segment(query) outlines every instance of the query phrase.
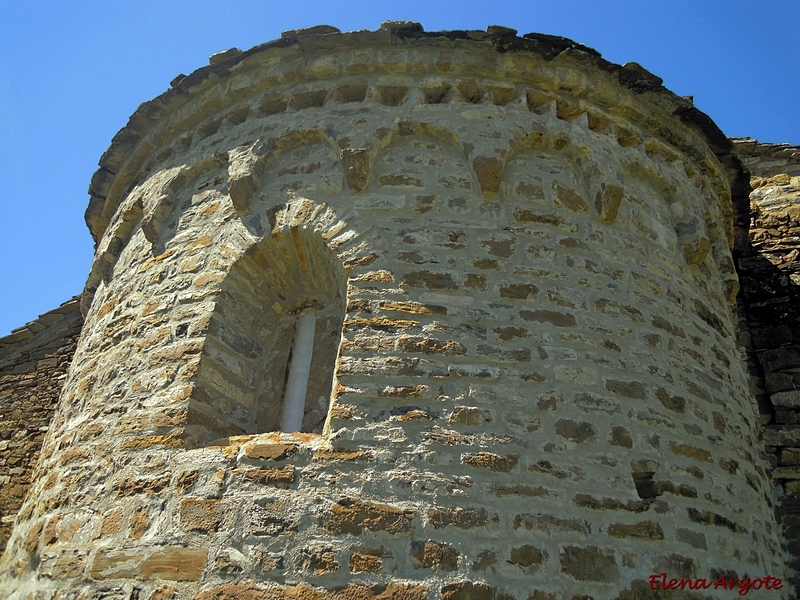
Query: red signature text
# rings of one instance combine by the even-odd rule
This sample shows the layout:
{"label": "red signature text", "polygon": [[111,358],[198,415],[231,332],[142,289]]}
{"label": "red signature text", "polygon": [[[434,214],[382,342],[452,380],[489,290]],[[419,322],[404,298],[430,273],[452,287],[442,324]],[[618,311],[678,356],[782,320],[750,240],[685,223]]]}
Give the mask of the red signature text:
{"label": "red signature text", "polygon": [[660,589],[667,590],[687,589],[691,590],[711,589],[737,590],[739,595],[744,596],[752,590],[780,590],[784,586],[781,579],[770,575],[754,578],[745,577],[741,578],[730,577],[723,575],[716,579],[694,578],[668,578],[666,573],[650,574],[649,579],[650,590],[656,590]]}

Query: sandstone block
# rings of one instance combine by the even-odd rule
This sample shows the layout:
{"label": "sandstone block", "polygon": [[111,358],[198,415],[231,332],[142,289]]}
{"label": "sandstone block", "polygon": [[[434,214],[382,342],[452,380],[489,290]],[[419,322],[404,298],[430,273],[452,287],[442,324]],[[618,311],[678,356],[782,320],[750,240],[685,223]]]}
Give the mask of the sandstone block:
{"label": "sandstone block", "polygon": [[510,551],[510,557],[508,562],[522,568],[526,568],[534,566],[540,566],[544,560],[544,556],[541,550],[531,545],[523,545],[523,546],[512,548]]}
{"label": "sandstone block", "polygon": [[459,555],[458,551],[448,544],[441,543],[430,540],[413,542],[411,548],[411,554],[418,562],[421,567],[437,570],[451,571],[457,569]]}
{"label": "sandstone block", "polygon": [[481,582],[462,581],[446,584],[441,588],[442,600],[494,600],[494,591],[488,584]]}
{"label": "sandstone block", "polygon": [[219,526],[221,517],[219,513],[220,499],[207,499],[192,497],[182,499],[180,506],[180,517],[181,527],[186,530],[191,531],[211,532],[217,530]]}
{"label": "sandstone block", "polygon": [[265,485],[269,485],[290,486],[294,484],[295,480],[295,467],[290,465],[281,468],[263,469],[247,469],[242,472],[243,478],[248,481]]}
{"label": "sandstone block", "polygon": [[646,387],[643,383],[636,381],[627,381],[608,379],[605,384],[606,389],[613,393],[618,394],[627,398],[636,399],[644,399],[646,396]]}
{"label": "sandstone block", "polygon": [[379,554],[373,554],[366,552],[357,552],[352,553],[350,560],[350,570],[353,572],[364,572],[375,573],[380,571],[382,567],[382,561]]}
{"label": "sandstone block", "polygon": [[437,529],[443,528],[452,525],[463,529],[467,529],[484,525],[488,522],[488,512],[484,509],[442,508],[438,507],[428,510],[428,516],[429,522]]}
{"label": "sandstone block", "polygon": [[619,580],[619,570],[612,552],[593,546],[586,547],[566,546],[561,550],[560,557],[561,572],[566,574],[580,581],[590,581],[611,583]]}
{"label": "sandstone block", "polygon": [[295,452],[296,448],[296,444],[272,443],[256,443],[245,446],[245,455],[250,458],[268,460],[283,460]]}
{"label": "sandstone block", "polygon": [[320,575],[332,572],[338,569],[338,565],[335,559],[335,552],[333,547],[319,547],[317,548],[304,548],[300,550],[300,556],[298,560],[298,567],[304,571],[311,572],[315,575]]}
{"label": "sandstone block", "polygon": [[146,550],[122,550],[110,549],[100,550],[96,555],[92,564],[91,577],[98,580],[126,578],[159,579],[175,581],[197,581],[206,567],[207,550],[203,548],[167,547],[151,553]]}
{"label": "sandstone block", "polygon": [[117,496],[130,496],[144,493],[150,495],[159,493],[168,487],[171,477],[170,473],[162,476],[154,478],[146,478],[138,479],[126,477],[116,482],[113,487]]}
{"label": "sandstone block", "polygon": [[569,313],[564,313],[548,310],[521,310],[519,313],[521,318],[526,321],[534,321],[542,323],[548,323],[558,327],[573,327],[577,325],[576,319],[574,315]]}
{"label": "sandstone block", "polygon": [[411,529],[412,520],[418,511],[411,509],[401,509],[390,505],[368,502],[350,498],[346,498],[330,506],[331,514],[323,519],[323,527],[328,531],[334,534],[348,534],[359,535],[365,531],[385,531],[392,534],[404,533]]}
{"label": "sandstone block", "polygon": [[555,425],[555,432],[559,435],[576,443],[581,443],[596,437],[596,430],[594,426],[586,422],[579,422],[568,419],[559,419]]}
{"label": "sandstone block", "polygon": [[462,424],[476,426],[480,426],[492,422],[492,416],[489,411],[480,409],[476,407],[456,406],[448,420],[448,424]]}
{"label": "sandstone block", "polygon": [[502,472],[509,472],[518,464],[518,457],[509,455],[500,455],[487,452],[473,453],[463,454],[460,461],[464,464],[476,467],[486,468],[493,471]]}
{"label": "sandstone block", "polygon": [[664,534],[660,524],[649,521],[645,521],[631,524],[621,523],[614,523],[609,526],[608,533],[611,537],[626,538],[653,539],[664,539]]}
{"label": "sandstone block", "polygon": [[670,449],[674,454],[688,457],[694,460],[704,462],[712,462],[713,458],[711,452],[703,448],[699,448],[691,445],[674,442],[670,442]]}

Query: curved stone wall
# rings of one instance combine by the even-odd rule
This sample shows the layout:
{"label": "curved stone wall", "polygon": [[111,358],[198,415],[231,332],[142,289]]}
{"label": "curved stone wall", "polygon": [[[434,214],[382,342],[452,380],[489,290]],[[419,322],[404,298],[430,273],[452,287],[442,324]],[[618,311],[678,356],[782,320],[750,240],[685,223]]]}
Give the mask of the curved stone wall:
{"label": "curved stone wall", "polygon": [[[611,66],[592,51],[560,38],[515,36],[511,30],[425,34],[415,24],[388,24],[379,32],[298,31],[264,47],[212,57],[212,67],[175,82],[174,90],[140,108],[103,158],[86,219],[99,244],[84,298],[87,323],[45,445],[36,483],[19,515],[1,575],[19,592],[116,594],[120,597],[455,598],[635,598],[646,592],[651,573],[680,578],[785,576],[770,487],[757,451],[757,422],[731,308],[738,286],[731,254],[744,174],[714,124],[637,65]],[[297,312],[310,307],[322,314],[313,353],[327,358],[312,370],[302,432],[275,432]]]}

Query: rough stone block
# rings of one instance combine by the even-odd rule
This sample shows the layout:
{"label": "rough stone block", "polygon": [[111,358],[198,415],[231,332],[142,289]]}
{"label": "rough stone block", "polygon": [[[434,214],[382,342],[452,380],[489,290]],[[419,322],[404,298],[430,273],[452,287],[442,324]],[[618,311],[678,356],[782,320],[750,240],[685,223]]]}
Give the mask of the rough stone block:
{"label": "rough stone block", "polygon": [[451,571],[457,568],[459,556],[459,552],[450,545],[429,540],[424,541],[413,542],[411,548],[411,554],[418,562],[421,567],[436,570]]}
{"label": "rough stone block", "polygon": [[207,499],[191,497],[181,500],[180,513],[181,527],[186,530],[193,531],[211,532],[217,530],[219,526],[221,518],[219,513],[220,507],[220,499]]}
{"label": "rough stone block", "polygon": [[476,467],[486,468],[493,471],[504,472],[509,472],[518,464],[518,457],[509,455],[499,455],[487,452],[481,452],[477,453],[462,454],[461,461],[464,464]]}
{"label": "rough stone block", "polygon": [[388,505],[368,502],[350,498],[346,498],[332,505],[330,509],[331,513],[323,519],[323,527],[328,531],[334,534],[350,533],[358,536],[365,531],[385,531],[392,534],[407,532],[411,529],[412,520],[418,511],[411,509],[402,509]]}
{"label": "rough stone block", "polygon": [[590,581],[612,583],[619,580],[619,570],[614,555],[611,551],[593,546],[586,547],[566,546],[560,552],[560,565],[561,571],[579,581]]}

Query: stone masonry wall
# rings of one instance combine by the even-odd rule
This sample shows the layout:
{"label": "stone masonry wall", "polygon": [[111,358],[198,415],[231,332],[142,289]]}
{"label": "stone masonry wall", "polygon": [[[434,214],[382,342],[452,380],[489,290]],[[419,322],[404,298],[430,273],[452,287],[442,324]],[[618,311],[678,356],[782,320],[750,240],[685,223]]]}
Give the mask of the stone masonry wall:
{"label": "stone masonry wall", "polygon": [[78,299],[74,298],[23,327],[0,339],[0,549],[4,549],[11,532],[14,519],[31,482],[32,473],[39,456],[39,450],[53,414],[75,350],[83,321],[80,312]]}
{"label": "stone masonry wall", "polygon": [[792,566],[796,573],[800,570],[800,426],[798,419],[800,408],[800,259],[800,148],[786,145],[761,144],[753,140],[736,140],[736,150],[752,174],[750,243],[739,260],[740,276],[754,359],[754,377],[764,430],[764,442],[773,468],[772,475],[779,493],[778,512],[793,559]]}
{"label": "stone masonry wall", "polygon": [[[42,450],[43,458],[0,565],[0,582],[18,598],[289,598],[409,600],[647,598],[650,574],[700,578],[786,576],[770,482],[758,448],[758,426],[733,311],[738,284],[730,250],[743,173],[726,140],[712,123],[636,64],[619,67],[566,40],[494,27],[485,32],[424,33],[418,24],[386,23],[380,31],[342,34],[329,27],[297,32],[257,49],[214,56],[210,67],[174,82],[174,90],[141,108],[104,156],[86,218],[99,244],[84,296],[87,323]],[[311,306],[327,319],[313,345],[332,359],[313,376],[326,381],[305,404],[329,408],[322,429],[277,433],[261,409],[279,413],[293,317]],[[708,590],[679,597],[728,598],[732,591]],[[772,597],[792,598],[788,585]]]}

